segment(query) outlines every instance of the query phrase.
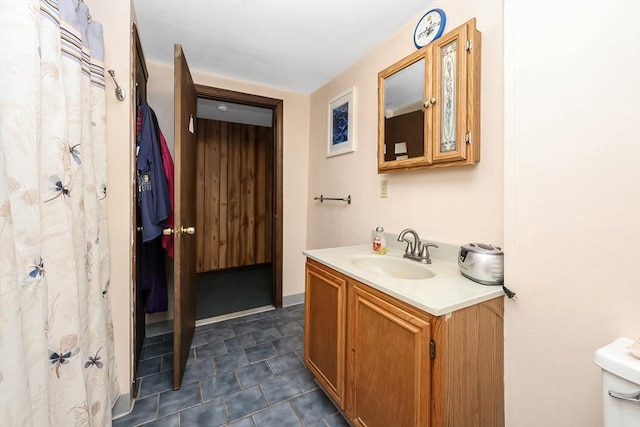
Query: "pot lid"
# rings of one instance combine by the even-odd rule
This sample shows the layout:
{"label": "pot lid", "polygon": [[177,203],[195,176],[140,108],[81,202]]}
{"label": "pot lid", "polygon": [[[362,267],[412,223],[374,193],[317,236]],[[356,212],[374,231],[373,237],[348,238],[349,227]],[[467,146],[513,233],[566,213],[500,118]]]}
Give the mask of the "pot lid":
{"label": "pot lid", "polygon": [[479,243],[468,243],[461,246],[462,249],[472,252],[479,253],[483,253],[497,255],[504,255],[500,247],[495,247],[491,245],[487,244]]}

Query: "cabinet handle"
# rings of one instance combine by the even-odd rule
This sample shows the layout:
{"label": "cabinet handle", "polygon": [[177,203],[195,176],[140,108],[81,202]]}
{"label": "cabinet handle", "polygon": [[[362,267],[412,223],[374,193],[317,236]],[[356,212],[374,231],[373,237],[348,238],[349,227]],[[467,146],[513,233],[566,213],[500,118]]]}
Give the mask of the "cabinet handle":
{"label": "cabinet handle", "polygon": [[425,101],[423,105],[423,108],[428,108],[431,104],[435,104],[436,103],[436,99],[437,98],[433,97],[428,100]]}
{"label": "cabinet handle", "polygon": [[610,390],[609,389],[608,394],[612,397],[618,399],[627,401],[635,403],[640,403],[640,391],[629,393],[622,393]]}

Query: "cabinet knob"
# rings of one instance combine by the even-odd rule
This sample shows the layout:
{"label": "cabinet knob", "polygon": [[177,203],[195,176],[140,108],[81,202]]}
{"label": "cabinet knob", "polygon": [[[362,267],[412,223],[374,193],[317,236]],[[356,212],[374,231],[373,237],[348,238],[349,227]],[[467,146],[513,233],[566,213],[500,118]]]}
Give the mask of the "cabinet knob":
{"label": "cabinet knob", "polygon": [[436,102],[436,98],[434,97],[432,97],[429,102],[432,104],[435,104]]}
{"label": "cabinet knob", "polygon": [[430,104],[428,100],[426,101],[425,101],[423,105],[423,109],[424,109],[428,108]]}

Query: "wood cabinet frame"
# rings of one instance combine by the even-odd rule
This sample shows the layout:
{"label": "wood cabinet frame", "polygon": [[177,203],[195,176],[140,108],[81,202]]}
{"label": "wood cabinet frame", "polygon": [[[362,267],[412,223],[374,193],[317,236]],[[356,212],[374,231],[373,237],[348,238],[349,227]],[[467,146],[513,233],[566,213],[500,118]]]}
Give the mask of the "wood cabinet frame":
{"label": "wood cabinet frame", "polygon": [[429,346],[431,335],[430,316],[418,315],[390,302],[383,296],[376,296],[369,288],[353,282],[349,288],[349,305],[348,346],[347,357],[349,369],[349,386],[350,398],[347,413],[351,414],[354,426],[379,427],[394,425],[425,426],[429,424],[431,361],[429,355]]}
{"label": "wood cabinet frame", "polygon": [[[309,258],[306,267],[305,326],[305,362],[321,386],[354,426],[379,427],[389,423],[384,414],[407,412],[406,416],[394,418],[394,427],[437,427],[454,426],[477,427],[504,427],[503,340],[503,298],[496,298],[440,316],[434,316],[330,268]],[[319,294],[312,289],[320,284],[334,297],[328,301],[318,301]],[[319,359],[313,349],[319,342],[328,343],[330,350]],[[376,352],[362,365],[364,358],[359,351]],[[342,370],[324,371],[323,366],[343,366]],[[357,395],[370,388],[376,397]],[[395,352],[389,349],[389,344],[404,350]],[[392,338],[384,336],[385,330],[394,332]],[[396,374],[404,381],[389,381]],[[415,377],[407,381],[407,371]],[[388,362],[398,358],[398,363]]]}
{"label": "wood cabinet frame", "polygon": [[316,302],[305,307],[305,332],[305,343],[304,347],[305,363],[332,399],[340,406],[344,407],[345,385],[345,379],[346,313],[347,284],[346,279],[309,262],[306,267],[306,274],[305,297]]}
{"label": "wood cabinet frame", "polygon": [[[442,37],[418,50],[378,73],[378,173],[386,173],[457,166],[473,165],[480,161],[480,130],[481,34],[476,28],[476,20],[473,18],[458,27],[446,33]],[[401,160],[385,161],[385,105],[384,84],[387,77],[421,60],[425,59],[425,89],[423,109],[424,125],[424,156],[407,158]],[[441,51],[452,41],[457,41],[457,69],[456,78],[457,88],[456,95],[455,124],[457,141],[456,150],[451,152],[440,152],[440,127],[443,105],[442,94]]]}

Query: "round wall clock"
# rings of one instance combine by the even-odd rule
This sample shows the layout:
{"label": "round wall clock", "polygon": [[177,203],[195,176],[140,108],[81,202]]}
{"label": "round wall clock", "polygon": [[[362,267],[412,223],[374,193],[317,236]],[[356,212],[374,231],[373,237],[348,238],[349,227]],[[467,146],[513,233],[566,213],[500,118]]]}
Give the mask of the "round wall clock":
{"label": "round wall clock", "polygon": [[414,33],[414,44],[418,49],[423,47],[432,41],[440,37],[444,31],[446,20],[445,12],[441,9],[433,9],[429,11],[421,18],[416,26]]}

